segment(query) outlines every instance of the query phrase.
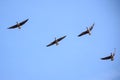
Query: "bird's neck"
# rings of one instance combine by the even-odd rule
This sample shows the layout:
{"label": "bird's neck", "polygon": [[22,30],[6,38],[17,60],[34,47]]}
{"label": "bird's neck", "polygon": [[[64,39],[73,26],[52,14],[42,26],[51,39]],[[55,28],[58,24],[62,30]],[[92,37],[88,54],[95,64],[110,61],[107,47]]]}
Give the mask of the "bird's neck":
{"label": "bird's neck", "polygon": [[91,35],[90,30],[87,26],[87,31],[89,35]]}
{"label": "bird's neck", "polygon": [[58,44],[59,46],[58,41],[55,36],[55,43],[57,46]]}

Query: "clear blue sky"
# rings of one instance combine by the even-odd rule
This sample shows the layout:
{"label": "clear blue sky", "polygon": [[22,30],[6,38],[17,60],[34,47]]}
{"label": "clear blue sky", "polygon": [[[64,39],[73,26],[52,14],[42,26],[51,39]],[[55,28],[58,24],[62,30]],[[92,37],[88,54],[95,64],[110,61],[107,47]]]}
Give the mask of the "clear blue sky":
{"label": "clear blue sky", "polygon": [[[120,47],[119,43],[120,39],[119,37],[120,31],[120,0],[1,0],[0,3],[0,61],[0,80],[120,80]],[[9,30],[7,28],[13,25],[26,19],[29,18],[29,21],[24,25],[23,25],[21,30],[17,29]],[[92,31],[92,36],[86,35],[80,37],[76,36],[83,31],[92,24],[95,23],[95,25]],[[59,38],[67,34],[67,37],[59,43],[59,47],[54,45],[50,47],[46,47],[47,44],[54,40],[55,37]],[[109,55],[115,48],[117,49],[114,61],[103,61],[99,58]]]}

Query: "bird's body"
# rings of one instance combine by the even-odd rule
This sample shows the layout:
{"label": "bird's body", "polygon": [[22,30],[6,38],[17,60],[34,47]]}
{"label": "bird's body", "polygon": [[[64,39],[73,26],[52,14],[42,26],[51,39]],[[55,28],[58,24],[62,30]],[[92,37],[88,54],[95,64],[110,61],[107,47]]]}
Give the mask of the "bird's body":
{"label": "bird's body", "polygon": [[53,45],[56,44],[56,46],[60,44],[58,42],[65,38],[67,36],[63,36],[63,37],[56,39],[55,37],[55,40],[46,46],[48,47]]}
{"label": "bird's body", "polygon": [[21,26],[25,24],[29,19],[27,19],[21,22],[20,23],[16,22],[16,25],[14,25],[8,28],[8,29],[12,29],[16,28],[21,29]]}
{"label": "bird's body", "polygon": [[93,29],[94,23],[89,29],[87,26],[87,30],[78,35],[78,37],[82,36],[86,34],[92,35],[91,34],[91,30]]}
{"label": "bird's body", "polygon": [[114,54],[111,53],[111,55],[100,59],[103,60],[107,60],[111,59],[112,62],[114,59]]}
{"label": "bird's body", "polygon": [[113,50],[115,51],[111,53],[112,54],[106,57],[101,58],[101,60],[109,60],[109,58],[112,62],[114,60],[115,52],[117,50]]}
{"label": "bird's body", "polygon": [[18,29],[21,29],[21,27],[20,23],[16,22],[16,27],[17,25]]}

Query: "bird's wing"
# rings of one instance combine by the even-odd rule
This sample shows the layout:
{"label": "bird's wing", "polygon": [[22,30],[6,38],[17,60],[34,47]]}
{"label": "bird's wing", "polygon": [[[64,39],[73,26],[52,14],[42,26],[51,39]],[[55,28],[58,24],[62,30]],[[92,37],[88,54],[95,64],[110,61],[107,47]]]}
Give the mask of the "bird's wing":
{"label": "bird's wing", "polygon": [[19,23],[20,25],[21,26],[26,23],[29,19],[27,19]]}
{"label": "bird's wing", "polygon": [[[17,23],[21,26],[27,22],[29,20],[27,19],[19,23]],[[16,25],[18,24],[14,25],[8,28],[9,29],[13,29],[19,27]]]}
{"label": "bird's wing", "polygon": [[47,47],[52,46],[54,43],[55,45],[55,39],[54,41],[47,45]]}
{"label": "bird's wing", "polygon": [[17,28],[17,24],[15,25],[14,25],[8,28],[8,29],[12,29]]}
{"label": "bird's wing", "polygon": [[94,24],[90,27],[90,32],[93,28],[94,26]]}
{"label": "bird's wing", "polygon": [[66,37],[67,36],[63,36],[63,37],[57,39],[57,41],[60,41]]}
{"label": "bird's wing", "polygon": [[106,56],[108,57],[101,58],[101,60],[106,60],[111,59],[111,56]]}
{"label": "bird's wing", "polygon": [[77,36],[79,37],[88,33],[89,32],[85,31],[80,34]]}

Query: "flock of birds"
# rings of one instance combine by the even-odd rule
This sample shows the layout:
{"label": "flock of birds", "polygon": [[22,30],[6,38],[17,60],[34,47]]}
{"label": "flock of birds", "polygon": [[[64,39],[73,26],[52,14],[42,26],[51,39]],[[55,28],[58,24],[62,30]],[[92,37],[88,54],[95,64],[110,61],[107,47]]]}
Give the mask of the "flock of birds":
{"label": "flock of birds", "polygon": [[[16,28],[21,29],[21,26],[25,24],[29,19],[27,19],[19,23],[17,21],[16,24],[8,28],[9,29],[15,29]],[[47,45],[45,46],[47,47],[51,46],[55,44],[56,46],[60,44],[57,42],[59,42],[65,38],[67,36],[62,36],[64,37],[61,37],[57,39],[55,38],[56,39]],[[86,31],[84,31],[77,36],[80,37],[87,34],[91,35],[91,30],[93,29],[94,25],[95,24],[91,24],[93,25],[88,28],[88,26]],[[112,62],[114,60],[114,56],[115,56],[116,49],[114,49],[114,52],[110,52],[112,53],[108,56],[101,58],[101,60],[109,60],[109,58]]]}

